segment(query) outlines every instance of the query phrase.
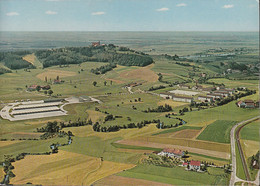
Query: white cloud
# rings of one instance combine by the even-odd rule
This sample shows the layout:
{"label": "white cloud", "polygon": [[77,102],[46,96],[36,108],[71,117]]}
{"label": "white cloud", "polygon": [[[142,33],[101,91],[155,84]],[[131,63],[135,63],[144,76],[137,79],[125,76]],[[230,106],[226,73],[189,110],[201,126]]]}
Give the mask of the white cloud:
{"label": "white cloud", "polygon": [[58,14],[58,13],[54,11],[49,10],[45,12],[45,14],[50,15],[54,15]]}
{"label": "white cloud", "polygon": [[223,8],[228,9],[229,8],[233,8],[235,6],[232,4],[228,5],[224,5]]}
{"label": "white cloud", "polygon": [[5,14],[8,16],[18,16],[20,14],[16,12],[9,12]]}
{"label": "white cloud", "polygon": [[184,3],[180,3],[180,4],[175,5],[178,7],[184,7],[188,5]]}
{"label": "white cloud", "polygon": [[104,12],[94,12],[90,15],[104,15],[106,13]]}
{"label": "white cloud", "polygon": [[164,8],[156,9],[156,11],[168,11],[170,9],[165,7]]}

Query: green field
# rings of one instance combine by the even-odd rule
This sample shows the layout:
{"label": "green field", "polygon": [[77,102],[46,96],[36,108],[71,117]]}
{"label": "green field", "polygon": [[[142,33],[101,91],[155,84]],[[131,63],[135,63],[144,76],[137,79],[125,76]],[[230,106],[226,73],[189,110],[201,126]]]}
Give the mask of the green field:
{"label": "green field", "polygon": [[177,128],[167,129],[164,130],[158,133],[152,134],[155,135],[164,134],[171,133],[183,130],[189,129],[193,129],[198,130],[202,129],[202,127],[190,126],[188,126],[184,125],[186,126],[181,126]]}
{"label": "green field", "polygon": [[244,180],[246,180],[246,176],[244,170],[242,162],[238,148],[237,143],[236,144],[236,167],[237,165],[236,172],[238,173],[236,173],[238,177]]}
{"label": "green field", "polygon": [[246,125],[247,126],[243,127],[240,133],[241,139],[251,140],[255,141],[259,141],[259,120],[258,120],[256,121],[255,121]]}
{"label": "green field", "polygon": [[127,171],[117,174],[117,175],[126,177],[142,179],[146,179],[147,180],[160,182],[168,184],[177,185],[226,185],[228,180],[227,177],[223,176],[208,175],[207,173],[198,173],[190,171],[185,171],[184,168],[179,167],[169,168],[151,165],[140,165],[136,167]]}
{"label": "green field", "polygon": [[233,126],[238,122],[233,121],[223,120],[217,120],[217,121],[207,126],[203,131],[197,138],[197,139],[201,140],[217,142],[222,143],[230,143],[230,131],[232,127]]}

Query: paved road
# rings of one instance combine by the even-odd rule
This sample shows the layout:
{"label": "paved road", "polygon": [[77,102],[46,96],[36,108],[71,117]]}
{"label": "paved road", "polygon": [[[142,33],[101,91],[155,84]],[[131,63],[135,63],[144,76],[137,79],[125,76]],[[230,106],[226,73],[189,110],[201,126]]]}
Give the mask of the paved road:
{"label": "paved road", "polygon": [[243,181],[241,182],[248,182],[253,183],[257,185],[259,185],[259,173],[258,171],[258,175],[255,181],[253,182],[248,181],[244,180],[241,179],[236,176],[236,153],[235,149],[236,143],[235,134],[236,128],[244,124],[257,119],[260,118],[260,116],[259,116],[252,118],[241,122],[235,125],[231,130],[230,136],[231,142],[231,149],[232,165],[232,170],[231,177],[229,185],[231,186],[235,186],[233,185],[237,182]]}

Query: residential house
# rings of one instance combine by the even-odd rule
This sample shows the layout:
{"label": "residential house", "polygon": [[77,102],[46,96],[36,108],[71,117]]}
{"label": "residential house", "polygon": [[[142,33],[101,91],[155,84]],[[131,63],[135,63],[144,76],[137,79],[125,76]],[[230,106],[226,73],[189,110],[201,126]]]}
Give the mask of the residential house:
{"label": "residential house", "polygon": [[157,154],[161,156],[175,157],[180,158],[184,156],[185,155],[184,151],[177,149],[165,148],[164,150]]}
{"label": "residential house", "polygon": [[192,170],[199,171],[200,170],[201,162],[199,161],[190,161],[189,165],[189,169]]}
{"label": "residential house", "polygon": [[199,100],[203,102],[213,102],[213,97],[207,96],[198,96],[198,100]]}

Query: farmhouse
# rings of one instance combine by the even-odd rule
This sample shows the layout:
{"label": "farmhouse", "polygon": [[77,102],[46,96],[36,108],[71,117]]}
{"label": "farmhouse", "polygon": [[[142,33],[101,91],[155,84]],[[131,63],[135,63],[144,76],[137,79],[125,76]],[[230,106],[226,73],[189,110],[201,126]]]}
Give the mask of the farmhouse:
{"label": "farmhouse", "polygon": [[92,46],[95,47],[100,46],[100,41],[96,42],[92,42]]}
{"label": "farmhouse", "polygon": [[198,100],[205,102],[213,102],[213,98],[209,96],[198,96]]}
{"label": "farmhouse", "polygon": [[176,149],[166,148],[164,150],[159,153],[158,154],[158,155],[162,156],[175,157],[180,158],[185,155],[184,151]]}
{"label": "farmhouse", "polygon": [[200,169],[201,162],[199,161],[190,161],[189,165],[189,169],[192,170],[199,171]]}
{"label": "farmhouse", "polygon": [[255,108],[255,105],[253,100],[244,100],[245,106],[245,108]]}
{"label": "farmhouse", "polygon": [[35,91],[38,85],[32,85],[28,87],[27,90],[30,91]]}
{"label": "farmhouse", "polygon": [[240,102],[237,102],[237,106],[241,108],[245,108],[246,104],[242,101],[238,101]]}
{"label": "farmhouse", "polygon": [[190,103],[193,102],[193,97],[188,97],[180,96],[172,95],[172,99],[175,101],[186,102]]}

